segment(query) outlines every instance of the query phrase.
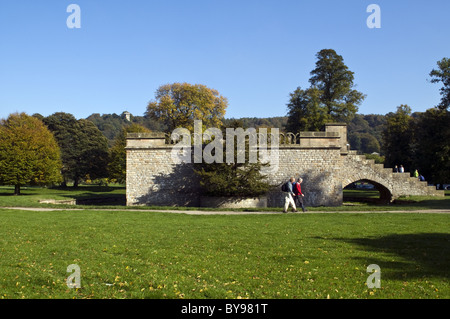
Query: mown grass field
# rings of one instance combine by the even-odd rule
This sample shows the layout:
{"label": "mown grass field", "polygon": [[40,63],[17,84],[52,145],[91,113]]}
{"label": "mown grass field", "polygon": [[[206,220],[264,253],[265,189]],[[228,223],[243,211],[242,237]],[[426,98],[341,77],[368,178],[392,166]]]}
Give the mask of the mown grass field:
{"label": "mown grass field", "polygon": [[[148,206],[139,206],[129,207],[125,206],[125,187],[121,185],[99,186],[91,186],[59,188],[23,187],[20,196],[13,196],[14,187],[8,186],[0,186],[0,207],[45,207],[68,208],[94,208],[117,209],[123,210],[128,209],[175,210],[220,210],[218,209],[191,207],[170,207]],[[382,205],[363,201],[359,202],[344,203],[344,205],[339,207],[308,207],[309,211],[371,211],[406,210],[450,209],[450,191],[446,191],[446,197],[436,197],[414,196],[399,199],[399,204]],[[44,200],[50,199],[61,200],[75,199],[82,202],[91,198],[100,199],[105,199],[105,202],[100,205],[66,205],[44,204],[38,202]],[[378,192],[370,190],[344,190],[344,196],[349,196],[355,198],[360,198],[373,199],[379,196]],[[246,209],[241,209],[241,211],[281,211],[282,207],[267,207],[269,208]],[[114,204],[108,204],[108,200],[112,200]],[[309,199],[305,197],[307,207]],[[237,208],[232,210],[239,211]]]}
{"label": "mown grass field", "polygon": [[[450,299],[450,214],[386,213],[357,213],[238,215],[193,215],[124,210],[119,208],[103,210],[24,211],[0,208],[0,298],[139,298],[219,298],[286,299],[303,298],[413,298]],[[381,267],[381,289],[367,288],[367,267],[372,263]],[[81,270],[81,289],[67,288],[67,266],[77,264]],[[40,195],[25,195],[13,200],[28,200],[26,196],[47,196],[44,190]],[[3,195],[0,199],[0,206],[4,206],[11,196]]]}

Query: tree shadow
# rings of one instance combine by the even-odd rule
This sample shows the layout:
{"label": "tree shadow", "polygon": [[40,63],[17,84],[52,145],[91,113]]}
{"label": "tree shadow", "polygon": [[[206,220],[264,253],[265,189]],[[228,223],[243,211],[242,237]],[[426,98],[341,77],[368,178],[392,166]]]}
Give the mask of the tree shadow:
{"label": "tree shadow", "polygon": [[139,196],[134,204],[139,205],[162,206],[171,206],[200,207],[200,200],[199,177],[194,173],[194,164],[184,163],[181,164],[173,165],[173,168],[171,172],[162,172],[154,176],[153,177],[149,190],[146,194]]}
{"label": "tree shadow", "polygon": [[284,182],[288,181],[291,176],[297,180],[300,176],[303,180],[301,186],[302,192],[306,195],[303,199],[306,207],[330,206],[334,207],[342,205],[342,195],[343,197],[342,189],[338,184],[334,185],[330,184],[331,177],[333,173],[332,171],[328,171],[318,172],[312,169],[302,171],[293,169],[290,174],[285,176],[281,183],[268,192],[268,207],[284,207],[284,198],[285,194],[280,190],[281,186]]}
{"label": "tree shadow", "polygon": [[86,186],[80,185],[76,187],[70,186],[62,187],[64,186],[56,186],[51,188],[55,190],[60,190],[70,192],[78,192],[82,191],[92,193],[105,193],[115,191],[121,189],[125,189],[125,186],[108,186],[92,185]]}
{"label": "tree shadow", "polygon": [[[336,239],[360,246],[370,252],[395,255],[403,259],[399,261],[387,261],[374,257],[369,260],[365,260],[365,263],[373,264],[377,264],[381,267],[382,277],[395,280],[404,280],[408,278],[435,277],[439,277],[447,279],[450,277],[450,234],[446,233],[416,233],[414,234],[393,234],[381,237],[373,238],[336,238]],[[383,272],[383,269],[389,270]],[[363,259],[359,256],[358,259]]]}
{"label": "tree shadow", "polygon": [[64,191],[60,196],[76,200],[76,205],[89,205],[102,206],[106,205],[117,206],[126,206],[126,194],[110,194],[110,192],[125,189],[125,187],[121,187],[101,186],[78,186],[76,187],[56,187],[52,189]]}

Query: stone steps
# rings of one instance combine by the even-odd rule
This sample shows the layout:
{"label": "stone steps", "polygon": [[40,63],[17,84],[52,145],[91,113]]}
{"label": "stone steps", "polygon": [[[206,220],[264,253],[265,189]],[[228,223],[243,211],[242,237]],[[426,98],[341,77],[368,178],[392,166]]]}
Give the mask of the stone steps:
{"label": "stone steps", "polygon": [[445,196],[444,191],[440,190],[436,190],[435,186],[429,186],[426,181],[420,181],[415,177],[411,177],[409,172],[399,173],[394,173],[393,169],[384,167],[384,165],[376,163],[373,159],[369,159],[364,155],[357,154],[357,151],[350,150],[347,155],[354,160],[358,162],[364,166],[369,167],[374,171],[379,173],[381,175],[386,179],[391,180],[393,184],[403,184],[410,189],[417,190],[417,194],[429,195],[438,196]]}

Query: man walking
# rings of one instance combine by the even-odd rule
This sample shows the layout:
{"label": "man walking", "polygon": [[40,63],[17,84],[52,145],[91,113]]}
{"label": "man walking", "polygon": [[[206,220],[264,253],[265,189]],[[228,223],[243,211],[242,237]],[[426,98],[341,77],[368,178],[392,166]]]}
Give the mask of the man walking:
{"label": "man walking", "polygon": [[296,206],[293,198],[294,194],[293,189],[293,182],[295,182],[295,178],[293,177],[291,177],[289,181],[285,184],[287,184],[287,188],[284,192],[285,197],[285,201],[283,213],[287,213],[289,206],[292,206],[293,210],[293,212],[297,212]]}
{"label": "man walking", "polygon": [[301,184],[303,180],[302,178],[298,178],[298,180],[295,184],[294,182],[294,189],[293,191],[295,196],[295,200],[296,204],[301,206],[303,212],[306,212],[308,210],[305,208],[304,201],[304,195],[302,192],[301,188]]}

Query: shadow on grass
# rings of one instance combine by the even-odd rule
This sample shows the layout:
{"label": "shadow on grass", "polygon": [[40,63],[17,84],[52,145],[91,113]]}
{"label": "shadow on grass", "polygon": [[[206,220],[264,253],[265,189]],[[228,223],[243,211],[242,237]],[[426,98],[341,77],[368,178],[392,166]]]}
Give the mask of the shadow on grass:
{"label": "shadow on grass", "polygon": [[24,186],[21,190],[21,195],[14,195],[14,187],[0,187],[0,197],[4,198],[8,197],[17,199],[22,205],[24,202],[20,202],[20,198],[31,198],[34,196],[40,196],[72,199],[76,200],[76,205],[88,205],[103,206],[107,205],[118,206],[125,206],[126,204],[125,186],[106,186],[88,185],[90,186],[67,187],[62,187],[58,186],[45,188],[33,186]]}
{"label": "shadow on grass", "polygon": [[110,192],[122,189],[124,190],[126,186],[83,186],[73,187],[67,186],[69,187],[53,187],[49,189],[71,192],[77,192],[96,193],[101,193]]}
{"label": "shadow on grass", "polygon": [[400,257],[401,261],[387,261],[379,259],[375,256],[369,260],[364,261],[368,264],[377,264],[381,267],[382,277],[395,280],[403,280],[415,278],[420,278],[425,276],[438,277],[448,279],[450,276],[450,234],[446,233],[418,233],[414,234],[394,234],[376,238],[338,238],[336,239],[363,247],[367,251],[382,254],[386,253]]}
{"label": "shadow on grass", "polygon": [[400,207],[406,207],[404,208],[410,207],[414,208],[418,206],[421,207],[428,209],[450,209],[449,199],[431,200],[433,199],[429,200],[425,199],[426,200],[420,200],[416,201],[414,200],[410,201],[406,200],[403,202],[400,200],[394,203],[394,205],[396,205]]}
{"label": "shadow on grass", "polygon": [[74,197],[76,201],[76,205],[83,205],[106,206],[125,206],[126,204],[126,195],[119,194],[115,194],[110,196],[102,195],[94,198],[92,194],[82,194],[78,196],[72,196]]}

